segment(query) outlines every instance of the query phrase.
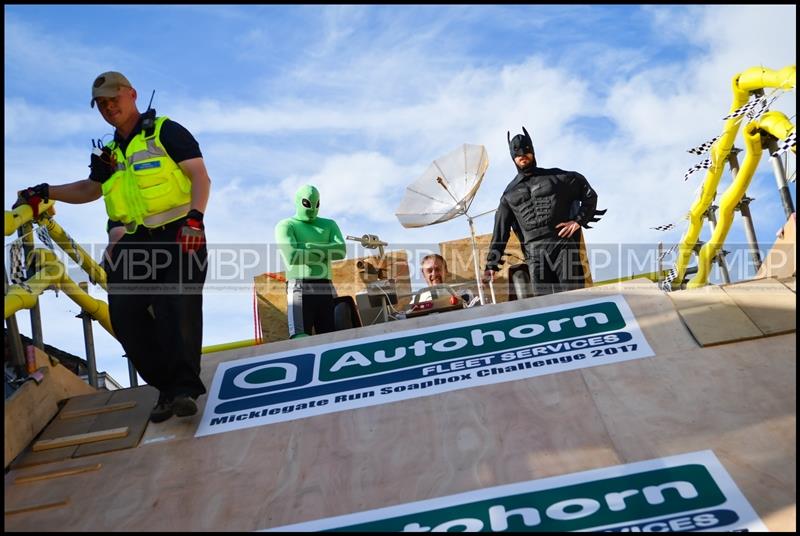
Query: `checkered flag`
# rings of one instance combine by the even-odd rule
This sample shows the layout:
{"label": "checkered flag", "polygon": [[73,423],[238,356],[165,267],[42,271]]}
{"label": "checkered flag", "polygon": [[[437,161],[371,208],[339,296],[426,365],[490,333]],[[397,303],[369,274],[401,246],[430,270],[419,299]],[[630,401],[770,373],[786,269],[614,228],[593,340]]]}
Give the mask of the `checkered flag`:
{"label": "checkered flag", "polygon": [[688,149],[687,152],[698,155],[702,155],[708,152],[711,147],[712,147],[713,143],[717,141],[721,136],[718,136],[696,147]]}
{"label": "checkered flag", "polygon": [[763,114],[767,112],[773,103],[778,97],[780,95],[776,94],[770,98],[763,96],[761,99],[761,106],[750,111],[746,113],[747,117],[753,120],[760,118]]}
{"label": "checkered flag", "polygon": [[674,229],[676,226],[676,224],[672,223],[662,225],[658,225],[654,227],[650,227],[650,229],[662,231],[666,231]]}
{"label": "checkered flag", "polygon": [[743,116],[745,115],[752,120],[756,119],[765,113],[777,98],[777,94],[769,98],[765,95],[752,100],[746,103],[732,113],[724,117],[723,120],[731,119]]}
{"label": "checkered flag", "polygon": [[749,101],[739,108],[727,116],[723,117],[723,120],[731,119],[743,116],[747,114],[760,107],[763,107],[763,104],[765,101],[764,97],[760,97]]}
{"label": "checkered flag", "polygon": [[660,284],[661,290],[668,292],[672,290],[671,282],[676,279],[678,274],[677,270],[673,266],[669,271],[667,275],[664,280]]}
{"label": "checkered flag", "polygon": [[677,248],[678,244],[676,243],[667,250],[663,252],[657,257],[657,261],[660,261],[675,250]]}
{"label": "checkered flag", "polygon": [[55,248],[50,236],[46,228],[42,226],[38,226],[36,230],[37,235],[42,242],[42,243],[46,245],[49,249],[54,250]]}
{"label": "checkered flag", "polygon": [[22,241],[18,239],[10,244],[10,272],[11,270],[10,279],[12,284],[20,284],[25,280],[25,276],[23,256],[23,250]]}
{"label": "checkered flag", "polygon": [[776,152],[770,154],[773,157],[777,157],[779,156],[791,148],[791,147],[796,145],[796,131],[792,131],[787,137],[781,144]]}
{"label": "checkered flag", "polygon": [[711,159],[706,159],[688,170],[684,175],[684,181],[688,180],[689,176],[696,171],[700,169],[709,169],[711,166]]}

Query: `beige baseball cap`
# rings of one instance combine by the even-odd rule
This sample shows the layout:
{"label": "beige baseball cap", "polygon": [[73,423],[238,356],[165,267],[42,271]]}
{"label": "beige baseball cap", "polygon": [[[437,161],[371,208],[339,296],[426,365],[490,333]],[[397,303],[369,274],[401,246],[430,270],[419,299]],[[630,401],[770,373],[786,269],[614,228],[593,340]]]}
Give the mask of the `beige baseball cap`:
{"label": "beige baseball cap", "polygon": [[101,73],[95,80],[92,87],[92,98],[89,106],[94,107],[96,97],[116,97],[120,87],[127,87],[131,88],[132,86],[128,79],[121,73],[113,71]]}

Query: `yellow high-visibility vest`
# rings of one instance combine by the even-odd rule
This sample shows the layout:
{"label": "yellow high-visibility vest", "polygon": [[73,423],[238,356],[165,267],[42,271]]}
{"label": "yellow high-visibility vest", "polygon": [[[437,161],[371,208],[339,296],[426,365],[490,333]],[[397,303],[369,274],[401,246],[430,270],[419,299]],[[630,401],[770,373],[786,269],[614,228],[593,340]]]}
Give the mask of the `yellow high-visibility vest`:
{"label": "yellow high-visibility vest", "polygon": [[133,233],[139,225],[152,228],[180,219],[189,212],[191,201],[191,181],[175,162],[170,158],[160,140],[160,129],[167,117],[158,117],[155,122],[155,126],[149,137],[144,130],[132,139],[124,153],[113,140],[107,145],[116,159],[116,169],[110,178],[102,184],[102,193],[109,218],[123,222],[128,233]]}

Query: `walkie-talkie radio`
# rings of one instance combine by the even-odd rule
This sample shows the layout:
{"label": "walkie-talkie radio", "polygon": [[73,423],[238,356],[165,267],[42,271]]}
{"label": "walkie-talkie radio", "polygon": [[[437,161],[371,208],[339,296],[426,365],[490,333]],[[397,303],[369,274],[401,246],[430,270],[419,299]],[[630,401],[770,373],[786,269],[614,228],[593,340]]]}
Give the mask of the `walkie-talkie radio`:
{"label": "walkie-talkie radio", "polygon": [[155,91],[153,90],[150,101],[149,101],[147,110],[143,114],[142,125],[142,129],[145,133],[145,137],[150,137],[153,133],[155,127],[156,111],[152,107],[152,103]]}

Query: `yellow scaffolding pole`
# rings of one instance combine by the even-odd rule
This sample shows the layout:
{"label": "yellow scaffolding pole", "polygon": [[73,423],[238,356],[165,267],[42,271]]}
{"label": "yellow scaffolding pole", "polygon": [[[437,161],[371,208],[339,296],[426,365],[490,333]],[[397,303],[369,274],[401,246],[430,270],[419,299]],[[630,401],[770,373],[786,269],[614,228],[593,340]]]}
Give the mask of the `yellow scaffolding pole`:
{"label": "yellow scaffolding pole", "polygon": [[784,139],[794,130],[794,126],[782,112],[775,111],[765,113],[759,120],[750,122],[744,129],[744,137],[746,149],[745,159],[739,169],[733,182],[722,195],[719,206],[718,220],[711,237],[707,243],[703,245],[698,255],[698,270],[696,276],[687,283],[687,288],[697,288],[707,285],[712,260],[717,254],[722,246],[731,226],[735,208],[740,202],[749,185],[762,156],[762,145],[761,132],[763,131],[780,139]]}
{"label": "yellow scaffolding pole", "polygon": [[101,300],[93,298],[68,277],[64,265],[58,260],[53,252],[43,248],[36,248],[32,253],[38,257],[39,271],[23,285],[10,285],[4,300],[4,314],[6,319],[21,309],[33,307],[43,291],[52,286],[60,289],[84,310],[94,318],[114,337],[114,333],[112,328],[107,304]]}
{"label": "yellow scaffolding pole", "polygon": [[[679,285],[683,280],[691,253],[693,252],[702,228],[703,218],[714,199],[720,179],[741,123],[741,117],[735,117],[725,121],[722,133],[711,149],[711,165],[707,172],[699,198],[693,203],[688,214],[689,225],[680,243],[674,268],[678,274],[672,285]],[[753,67],[734,76],[732,80],[733,99],[729,114],[746,104],[751,92],[768,88],[794,89],[796,82],[796,65],[791,65],[779,70],[774,70],[762,67]]]}
{"label": "yellow scaffolding pole", "polygon": [[100,285],[102,288],[107,290],[106,274],[104,269],[79,245],[68,235],[64,229],[49,216],[45,216],[39,220],[39,224],[46,228],[50,236],[67,254],[71,258],[80,265],[87,274],[92,282]]}
{"label": "yellow scaffolding pole", "polygon": [[243,340],[207,346],[203,347],[201,351],[203,355],[204,354],[228,350],[241,348],[253,346],[260,344],[254,339],[249,339],[247,340]]}
{"label": "yellow scaffolding pole", "polygon": [[[5,236],[9,236],[15,232],[20,227],[26,223],[34,220],[33,215],[33,208],[26,204],[24,204],[9,211],[5,211],[4,218],[4,230]],[[50,210],[53,206],[54,202],[52,201],[42,202],[39,205],[40,219],[44,213]]]}
{"label": "yellow scaffolding pole", "polygon": [[619,278],[605,280],[601,281],[593,282],[591,287],[618,283],[639,278],[645,278],[657,283],[662,280],[663,280],[670,270],[666,269],[664,270],[632,275]]}

